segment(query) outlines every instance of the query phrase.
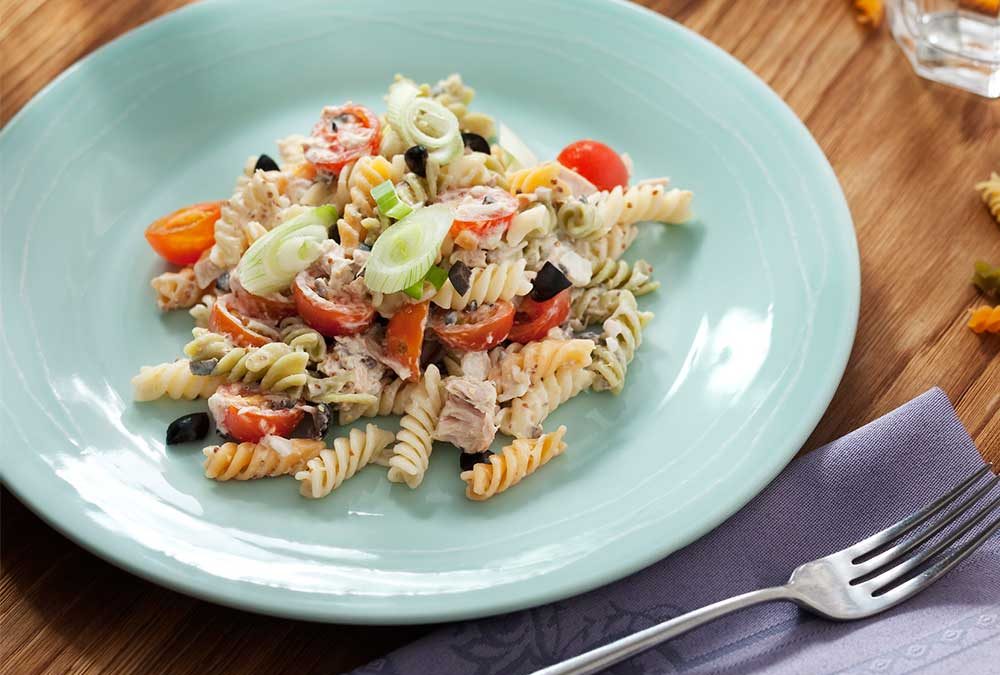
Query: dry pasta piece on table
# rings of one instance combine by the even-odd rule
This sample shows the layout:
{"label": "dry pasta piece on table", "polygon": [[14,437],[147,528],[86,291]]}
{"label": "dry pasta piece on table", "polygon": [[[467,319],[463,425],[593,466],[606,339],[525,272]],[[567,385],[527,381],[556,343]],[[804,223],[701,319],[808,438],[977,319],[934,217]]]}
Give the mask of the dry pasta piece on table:
{"label": "dry pasta piece on table", "polygon": [[980,334],[985,332],[992,333],[1000,333],[1000,305],[994,307],[984,306],[974,309],[967,326],[975,332]]}
{"label": "dry pasta piece on table", "polygon": [[993,172],[988,180],[976,184],[975,189],[981,192],[982,200],[998,223],[1000,223],[1000,174]]}
{"label": "dry pasta piece on table", "polygon": [[567,445],[563,440],[566,430],[566,426],[560,426],[555,432],[544,434],[535,439],[518,438],[499,452],[489,457],[488,461],[478,463],[470,470],[461,472],[460,477],[467,484],[466,495],[470,500],[483,501],[510,488],[553,458],[563,453]]}

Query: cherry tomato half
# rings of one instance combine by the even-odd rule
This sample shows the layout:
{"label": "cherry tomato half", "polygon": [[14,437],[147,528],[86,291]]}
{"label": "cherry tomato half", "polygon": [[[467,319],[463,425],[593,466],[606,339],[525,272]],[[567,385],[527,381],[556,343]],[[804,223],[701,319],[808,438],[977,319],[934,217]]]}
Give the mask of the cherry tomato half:
{"label": "cherry tomato half", "polygon": [[311,138],[304,153],[307,160],[318,168],[337,173],[347,164],[365,155],[374,154],[378,150],[380,139],[380,124],[377,116],[368,108],[349,103],[339,107],[324,107],[319,123],[314,126]]}
{"label": "cherry tomato half", "polygon": [[316,290],[316,278],[307,271],[298,273],[292,284],[292,292],[297,312],[308,325],[327,337],[354,335],[365,331],[373,322],[375,311],[374,306],[367,300],[346,295],[342,298],[328,299],[320,295]]}
{"label": "cherry tomato half", "polygon": [[415,304],[407,304],[394,314],[390,320],[386,332],[386,343],[384,354],[386,359],[399,365],[401,369],[394,369],[398,373],[409,371],[409,376],[404,379],[415,381],[419,379],[419,364],[425,329],[429,312],[429,301]]}
{"label": "cherry tomato half", "polygon": [[479,236],[505,230],[518,210],[518,200],[507,191],[497,187],[475,186],[475,187],[450,190],[439,195],[439,201],[451,207],[456,216],[451,229],[451,235],[456,236],[460,231],[467,230]]}
{"label": "cherry tomato half", "polygon": [[293,297],[289,294],[271,294],[265,297],[253,294],[248,291],[240,284],[237,276],[233,273],[230,278],[230,288],[234,296],[232,304],[232,309],[242,315],[248,317],[260,318],[274,320],[278,320],[296,315],[296,307]]}
{"label": "cherry tomato half", "polygon": [[514,322],[515,311],[512,303],[508,301],[500,301],[493,304],[480,306],[474,311],[457,312],[446,310],[436,310],[430,326],[440,341],[450,348],[467,351],[482,351],[487,350],[501,343],[508,335]]}
{"label": "cherry tomato half", "polygon": [[248,320],[242,315],[230,308],[230,301],[234,298],[230,293],[218,298],[214,304],[209,317],[209,327],[212,331],[228,335],[236,345],[243,347],[258,347],[273,341],[270,338],[256,331],[248,326]]}
{"label": "cherry tomato half", "polygon": [[570,144],[561,151],[557,159],[560,164],[575,171],[591,182],[598,190],[605,191],[610,190],[617,186],[625,187],[628,183],[629,177],[628,170],[618,153],[608,146],[600,142],[592,140],[581,140]]}
{"label": "cherry tomato half", "polygon": [[219,408],[212,408],[217,417],[221,411],[222,420],[216,420],[218,426],[238,442],[259,442],[265,435],[275,435],[288,438],[304,416],[304,410],[292,399],[263,394],[255,389],[239,384],[221,386],[215,395],[222,404]]}
{"label": "cherry tomato half", "polygon": [[515,317],[514,324],[508,336],[511,341],[524,344],[532,341],[544,339],[550,329],[561,324],[567,319],[570,309],[570,293],[568,288],[547,300],[539,302],[527,297],[523,299]]}
{"label": "cherry tomato half", "polygon": [[183,208],[153,222],[145,231],[145,237],[156,253],[170,262],[179,265],[189,265],[197,261],[203,252],[214,244],[214,225],[220,216],[222,202],[205,202]]}

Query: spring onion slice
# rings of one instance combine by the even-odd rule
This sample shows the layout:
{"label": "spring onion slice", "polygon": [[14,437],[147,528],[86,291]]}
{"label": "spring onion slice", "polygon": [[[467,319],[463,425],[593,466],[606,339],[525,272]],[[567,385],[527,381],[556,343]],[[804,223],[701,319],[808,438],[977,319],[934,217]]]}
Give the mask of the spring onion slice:
{"label": "spring onion slice", "polygon": [[411,286],[403,289],[403,292],[415,300],[420,300],[423,296],[425,282],[430,282],[436,290],[440,290],[448,278],[448,272],[440,267],[433,264],[422,279]]}
{"label": "spring onion slice", "polygon": [[408,145],[421,145],[428,150],[428,157],[444,165],[461,155],[464,149],[457,117],[447,108],[433,99],[421,96],[418,88],[409,80],[401,79],[391,84],[387,101],[387,112],[386,119]]}
{"label": "spring onion slice", "polygon": [[400,199],[391,180],[387,180],[371,189],[371,195],[376,201],[379,212],[388,217],[396,219],[401,219],[408,215],[412,212],[412,207],[408,204]]}
{"label": "spring onion slice", "polygon": [[390,227],[379,236],[371,250],[366,267],[365,276],[366,284],[373,292],[391,293],[405,289],[422,280],[438,256],[441,245],[453,222],[454,216],[450,208],[442,203],[413,210],[411,214]]}
{"label": "spring onion slice", "polygon": [[519,137],[507,126],[501,122],[498,133],[498,143],[504,151],[507,162],[507,170],[512,171],[519,170],[524,168],[537,166],[539,162],[537,157]]}
{"label": "spring onion slice", "polygon": [[337,219],[337,208],[327,205],[314,208],[276,227],[255,241],[243,255],[238,264],[237,271],[241,285],[252,294],[263,295],[283,290],[289,286],[293,278],[321,255],[321,246],[328,237],[328,229]]}

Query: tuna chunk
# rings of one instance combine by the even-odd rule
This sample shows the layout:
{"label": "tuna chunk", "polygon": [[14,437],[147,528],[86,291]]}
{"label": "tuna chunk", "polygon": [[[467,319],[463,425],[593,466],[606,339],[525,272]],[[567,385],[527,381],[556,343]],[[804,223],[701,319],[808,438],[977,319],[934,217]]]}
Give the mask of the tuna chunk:
{"label": "tuna chunk", "polygon": [[381,353],[376,342],[369,336],[356,335],[336,337],[323,362],[317,368],[328,377],[340,378],[344,383],[343,393],[356,393],[378,395],[382,386],[381,381],[386,370],[385,366],[381,363]]}
{"label": "tuna chunk", "polygon": [[466,452],[473,453],[484,451],[491,445],[497,430],[497,417],[496,389],[492,383],[465,377],[448,377],[443,382],[446,398],[434,437],[438,440],[452,443]]}

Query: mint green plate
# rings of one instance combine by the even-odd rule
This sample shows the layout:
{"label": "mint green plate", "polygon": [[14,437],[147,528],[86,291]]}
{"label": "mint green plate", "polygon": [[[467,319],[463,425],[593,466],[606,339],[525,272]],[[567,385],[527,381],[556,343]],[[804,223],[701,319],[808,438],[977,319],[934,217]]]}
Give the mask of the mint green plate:
{"label": "mint green plate", "polygon": [[[859,264],[850,214],[832,170],[809,133],[773,92],[736,61],[695,34],[650,12],[620,2],[509,0],[503,3],[296,0],[292,2],[206,2],[191,6],[126,35],[68,70],[33,100],[0,134],[2,169],[3,480],[50,524],[104,558],[167,587],[228,605],[277,615],[336,622],[393,623],[436,621],[497,613],[564,598],[622,577],[688,544],[738,510],[782,469],[818,422],[842,374],[853,340],[859,301]],[[638,177],[671,175],[675,184],[694,190],[697,221],[687,227],[645,226],[631,254],[653,260],[664,287],[641,302],[656,313],[621,396],[587,393],[561,408],[545,426],[568,425],[569,451],[509,493],[483,504],[466,501],[453,448],[438,447],[419,491],[392,484],[373,466],[322,501],[303,500],[292,478],[219,485],[202,477],[199,445],[164,448],[167,422],[203,403],[132,403],[129,380],[139,367],[178,356],[191,324],[185,312],[160,317],[148,281],[163,268],[141,236],[146,223],[184,204],[227,197],[247,155],[273,151],[275,138],[308,130],[323,105],[350,99],[382,108],[381,96],[396,71],[429,81],[459,70],[478,90],[477,108],[497,115],[547,158],[578,137],[597,137],[632,155]]]}

